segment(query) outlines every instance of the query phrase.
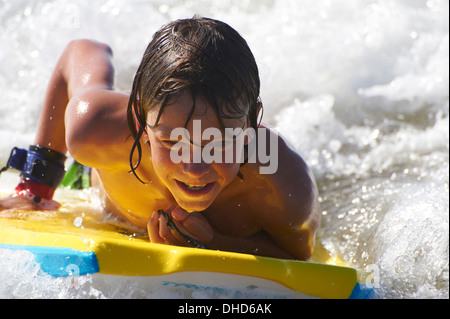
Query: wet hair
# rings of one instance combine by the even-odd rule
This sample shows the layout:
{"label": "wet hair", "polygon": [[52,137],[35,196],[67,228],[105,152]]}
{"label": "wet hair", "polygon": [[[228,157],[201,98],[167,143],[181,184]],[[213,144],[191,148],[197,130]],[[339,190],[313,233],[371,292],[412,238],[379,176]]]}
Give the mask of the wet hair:
{"label": "wet hair", "polygon": [[[196,96],[202,94],[215,111],[222,126],[224,118],[241,118],[245,115],[249,124],[256,130],[258,125],[258,110],[262,105],[259,97],[260,87],[260,81],[257,65],[254,57],[246,42],[238,32],[224,22],[207,18],[194,17],[190,19],[176,20],[164,26],[154,34],[153,38],[146,50],[135,76],[128,105],[127,114],[128,125],[134,140],[129,160],[132,173],[142,182],[135,172],[141,161],[142,153],[140,138],[147,131],[147,126],[151,128],[157,126],[162,113],[170,98],[189,90],[194,102],[191,110],[187,110],[187,124],[194,113]],[[159,107],[156,123],[147,123],[147,115],[150,110]],[[137,149],[138,155],[137,163],[133,163],[133,154]]]}

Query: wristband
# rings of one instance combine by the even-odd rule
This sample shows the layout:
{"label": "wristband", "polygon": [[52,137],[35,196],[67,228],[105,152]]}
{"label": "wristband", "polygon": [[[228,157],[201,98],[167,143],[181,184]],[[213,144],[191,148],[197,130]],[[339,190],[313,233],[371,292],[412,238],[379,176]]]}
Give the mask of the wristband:
{"label": "wristband", "polygon": [[47,210],[57,210],[61,205],[52,199],[55,190],[63,178],[65,173],[64,164],[66,157],[64,154],[38,145],[31,145],[28,151],[27,150],[14,147],[11,152],[10,156],[6,165],[0,172],[1,173],[5,171],[9,168],[13,168],[20,171],[22,179],[16,187],[14,196],[20,196],[33,201],[41,208]]}
{"label": "wristband", "polygon": [[21,171],[21,177],[26,180],[29,180],[46,185],[52,188],[55,188],[59,185],[65,174],[64,163],[66,159],[65,155],[61,153],[41,146],[31,145],[28,151],[23,149],[20,149],[16,147],[12,149],[10,157],[5,168],[1,169],[1,173],[9,168],[13,168]]}

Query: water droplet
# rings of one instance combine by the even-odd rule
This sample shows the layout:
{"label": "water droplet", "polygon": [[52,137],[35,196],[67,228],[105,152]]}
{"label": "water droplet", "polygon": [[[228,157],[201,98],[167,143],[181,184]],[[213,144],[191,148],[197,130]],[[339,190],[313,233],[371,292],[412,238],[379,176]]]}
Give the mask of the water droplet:
{"label": "water droplet", "polygon": [[79,227],[82,225],[82,221],[83,221],[82,217],[79,217],[75,218],[75,219],[73,223],[74,226]]}

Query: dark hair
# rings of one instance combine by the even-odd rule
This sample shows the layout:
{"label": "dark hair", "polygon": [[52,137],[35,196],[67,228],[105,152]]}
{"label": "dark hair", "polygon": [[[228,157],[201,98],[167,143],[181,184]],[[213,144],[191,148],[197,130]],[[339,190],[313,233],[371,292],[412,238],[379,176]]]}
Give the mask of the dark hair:
{"label": "dark hair", "polygon": [[[128,125],[134,138],[134,143],[130,153],[130,164],[132,173],[142,182],[135,171],[140,163],[142,152],[140,141],[142,135],[146,130],[147,125],[151,128],[157,125],[165,106],[170,98],[186,90],[190,90],[194,103],[188,114],[186,126],[195,110],[195,99],[198,94],[202,94],[214,109],[222,126],[222,118],[239,118],[246,115],[251,126],[256,130],[258,125],[258,109],[261,105],[259,96],[260,84],[258,69],[253,55],[246,42],[239,33],[224,22],[207,18],[195,18],[176,20],[166,25],[156,32],[146,50],[135,76],[127,110]],[[159,106],[159,112],[155,123],[147,124],[147,116],[149,110]],[[136,148],[139,156],[136,164],[131,163]]]}

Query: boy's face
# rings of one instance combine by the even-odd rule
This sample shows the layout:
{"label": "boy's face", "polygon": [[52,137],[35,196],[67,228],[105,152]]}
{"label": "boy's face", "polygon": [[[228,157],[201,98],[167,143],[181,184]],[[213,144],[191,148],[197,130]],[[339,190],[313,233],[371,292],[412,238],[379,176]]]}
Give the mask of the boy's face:
{"label": "boy's face", "polygon": [[[179,205],[188,212],[203,211],[211,205],[221,191],[235,179],[239,170],[240,164],[235,155],[230,161],[230,157],[225,158],[226,151],[236,154],[236,146],[232,138],[227,137],[221,126],[214,110],[202,95],[197,96],[195,103],[195,111],[186,127],[186,122],[193,105],[193,100],[190,92],[186,91],[180,96],[169,101],[165,107],[157,126],[153,129],[148,128],[148,138],[150,143],[153,168],[160,180],[169,190]],[[237,128],[246,129],[246,116],[238,119],[223,119],[226,128]],[[146,122],[152,125],[156,122],[158,109],[149,112]],[[219,160],[211,161],[211,152]],[[184,138],[174,132],[184,132]],[[210,132],[220,133],[220,135],[210,136]]]}

